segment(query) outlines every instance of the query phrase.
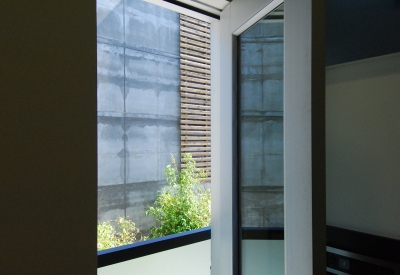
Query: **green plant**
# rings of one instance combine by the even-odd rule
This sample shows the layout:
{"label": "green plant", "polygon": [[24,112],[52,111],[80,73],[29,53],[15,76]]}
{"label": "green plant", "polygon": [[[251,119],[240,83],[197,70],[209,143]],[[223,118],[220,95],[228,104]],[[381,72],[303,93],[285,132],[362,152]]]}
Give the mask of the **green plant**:
{"label": "green plant", "polygon": [[185,153],[182,162],[186,165],[179,171],[175,159],[171,156],[172,165],[166,166],[166,178],[169,185],[163,189],[158,195],[153,206],[148,209],[145,214],[147,216],[155,216],[156,220],[160,223],[159,227],[155,226],[150,231],[150,238],[154,238],[200,228],[205,227],[210,225],[211,209],[211,196],[210,189],[205,189],[201,183],[206,176],[206,172],[202,169],[196,168],[196,163],[191,154]]}
{"label": "green plant", "polygon": [[118,231],[112,226],[110,220],[102,223],[98,223],[97,230],[98,241],[97,242],[97,249],[98,251],[111,248],[120,246],[132,243],[138,240],[137,238],[140,234],[140,240],[142,239],[140,231],[136,227],[134,222],[123,217],[118,217],[115,221]]}

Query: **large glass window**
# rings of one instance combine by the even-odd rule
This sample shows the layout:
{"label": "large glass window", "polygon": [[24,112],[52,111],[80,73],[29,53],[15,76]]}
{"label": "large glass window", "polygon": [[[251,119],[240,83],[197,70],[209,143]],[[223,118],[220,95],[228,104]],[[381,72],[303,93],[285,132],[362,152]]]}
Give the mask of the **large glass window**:
{"label": "large glass window", "polygon": [[284,260],[283,247],[284,208],[283,191],[283,80],[283,4],[238,37],[239,53],[239,136],[240,174],[239,180],[240,192],[242,268],[243,274],[283,274]]}
{"label": "large glass window", "polygon": [[[210,148],[204,143],[209,143],[209,138],[199,137],[200,128],[209,128],[209,119],[201,118],[196,126],[186,122],[186,138],[182,139],[182,105],[185,109],[184,116],[185,121],[195,118],[198,113],[209,113],[209,106],[200,107],[202,100],[209,95],[209,74],[203,77],[204,66],[191,70],[191,65],[199,63],[204,53],[192,36],[202,31],[203,27],[196,26],[195,21],[186,20],[184,29],[192,33],[181,38],[180,14],[141,0],[97,0],[97,43],[98,139],[98,233],[106,244],[111,231],[116,230],[117,237],[110,241],[122,245],[134,240],[138,241],[162,235],[154,233],[151,229],[159,227],[169,219],[172,229],[164,231],[165,235],[193,228],[182,221],[191,219],[192,208],[209,210],[209,195],[202,184],[194,189],[195,199],[175,196],[181,190],[172,186],[166,175],[166,167],[176,161],[177,174],[181,169],[192,169],[189,163],[183,163],[185,152],[192,152],[191,147],[196,147],[193,157],[198,163],[197,167],[204,167],[209,161]],[[156,200],[164,188],[168,188],[170,197],[166,196],[163,202],[171,205],[162,222],[157,220],[157,212],[145,214],[150,208],[156,206]],[[182,57],[180,50],[182,39],[187,45],[185,55],[189,60],[184,64],[187,72],[185,76],[185,102],[182,103],[181,70],[180,65]],[[179,203],[188,210],[181,215],[174,215]],[[208,82],[208,90],[197,95],[195,91],[203,88]],[[192,205],[199,202],[200,192],[206,204]],[[209,221],[209,213],[202,213],[202,220]],[[122,227],[129,228],[129,234],[123,235]],[[109,248],[107,244],[103,246],[98,249]],[[184,142],[186,150],[181,149]]]}

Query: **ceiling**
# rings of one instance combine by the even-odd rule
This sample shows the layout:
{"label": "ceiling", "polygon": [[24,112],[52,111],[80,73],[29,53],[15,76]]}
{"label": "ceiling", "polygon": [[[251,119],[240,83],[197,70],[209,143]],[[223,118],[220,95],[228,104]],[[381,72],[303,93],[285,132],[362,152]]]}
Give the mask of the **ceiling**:
{"label": "ceiling", "polygon": [[222,10],[229,4],[229,0],[143,0],[166,8],[167,8],[193,17],[204,21],[211,22],[216,19],[219,19]]}
{"label": "ceiling", "polygon": [[227,0],[178,0],[175,2],[180,2],[198,9],[211,13],[219,16],[221,12],[229,3]]}
{"label": "ceiling", "polygon": [[188,3],[186,4],[197,3],[204,4],[208,6],[216,9],[220,11],[222,11],[229,2],[226,0],[178,0],[181,2]]}

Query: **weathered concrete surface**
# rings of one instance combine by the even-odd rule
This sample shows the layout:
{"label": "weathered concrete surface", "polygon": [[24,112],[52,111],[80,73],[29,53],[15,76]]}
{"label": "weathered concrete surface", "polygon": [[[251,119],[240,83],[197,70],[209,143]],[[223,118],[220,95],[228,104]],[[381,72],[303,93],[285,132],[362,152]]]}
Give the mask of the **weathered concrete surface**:
{"label": "weathered concrete surface", "polygon": [[98,82],[97,95],[97,111],[124,112],[124,49],[125,48],[102,43],[98,43],[97,48],[97,68],[98,72],[97,76]]}
{"label": "weathered concrete surface", "polygon": [[111,117],[98,117],[98,186],[122,184],[124,183],[124,142],[123,138],[124,134],[124,118],[118,117],[117,118]]}
{"label": "weathered concrete surface", "polygon": [[155,115],[179,117],[180,113],[179,79],[179,59],[141,51],[138,50],[126,49],[125,60],[125,70],[126,86],[125,90],[126,96],[126,112],[136,114],[151,114]]}
{"label": "weathered concrete surface", "polygon": [[151,181],[153,182],[146,182],[127,184],[126,187],[126,215],[135,222],[138,227],[144,236],[148,235],[150,231],[151,225],[155,223],[154,217],[148,217],[144,216],[145,211],[151,206],[152,206],[157,193],[163,185],[161,184],[165,182]]}
{"label": "weathered concrete surface", "polygon": [[137,48],[143,47],[177,55],[179,54],[179,14],[175,12],[168,10],[141,0],[125,0],[125,41],[127,45]]}
{"label": "weathered concrete surface", "polygon": [[241,195],[242,225],[260,227],[283,227],[283,221],[283,23],[258,23],[240,37],[241,56],[240,63],[241,67],[240,78],[240,106],[241,168]]}
{"label": "weathered concrete surface", "polygon": [[124,0],[97,0],[97,35],[106,38],[113,39],[120,42],[124,42]]}
{"label": "weathered concrete surface", "polygon": [[100,221],[105,221],[114,220],[117,216],[123,217],[125,214],[125,185],[111,185],[109,186],[103,186],[98,188],[98,213],[101,213],[101,217]]}
{"label": "weathered concrete surface", "polygon": [[284,227],[283,205],[283,186],[250,186],[242,188],[242,227]]}
{"label": "weathered concrete surface", "polygon": [[157,193],[165,184],[165,166],[170,163],[170,156],[179,157],[180,147],[179,119],[180,113],[179,74],[179,14],[139,0],[100,0],[97,5],[98,35],[98,205],[98,220],[103,221],[126,215],[135,222],[137,226],[143,233],[148,234],[149,230],[155,223],[154,218],[142,216],[148,207],[153,204]]}

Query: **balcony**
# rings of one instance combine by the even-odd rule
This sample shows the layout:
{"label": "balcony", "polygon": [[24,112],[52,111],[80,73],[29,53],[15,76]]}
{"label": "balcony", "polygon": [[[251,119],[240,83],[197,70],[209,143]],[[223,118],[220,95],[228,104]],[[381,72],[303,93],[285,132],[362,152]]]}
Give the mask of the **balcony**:
{"label": "balcony", "polygon": [[[162,270],[162,274],[169,275],[185,275],[189,274],[194,275],[199,275],[210,274],[211,266],[211,227],[205,228],[177,234],[102,251],[98,252],[98,275],[111,275],[118,274],[122,275],[135,273],[142,274],[159,274]],[[283,230],[280,228],[244,228],[242,232],[242,269],[242,274],[284,274],[284,251]]]}

